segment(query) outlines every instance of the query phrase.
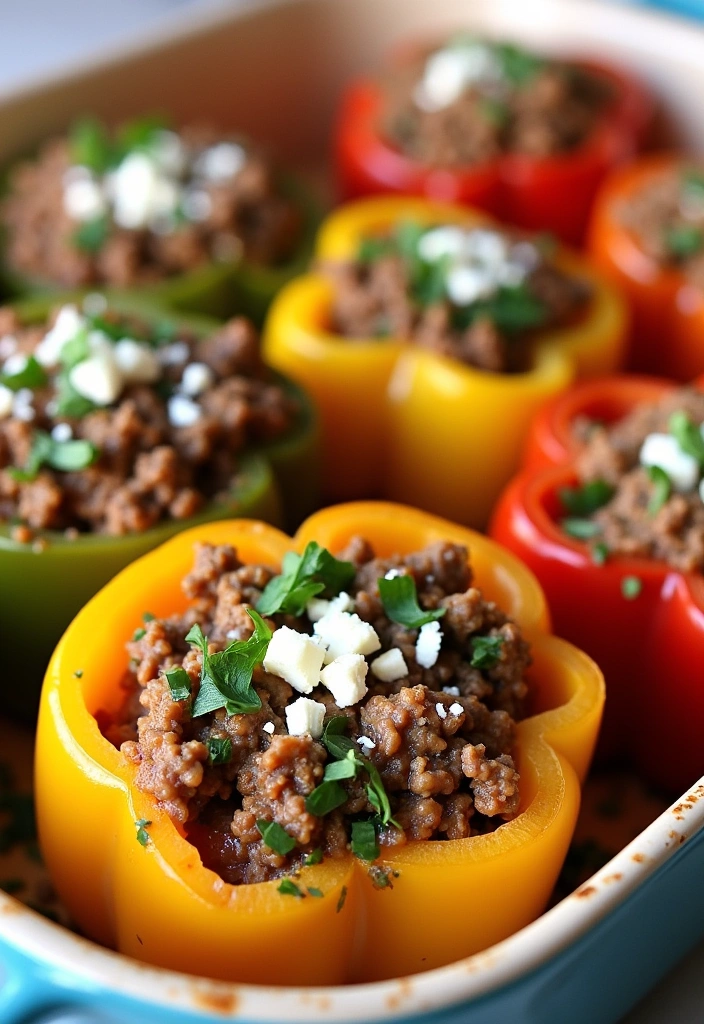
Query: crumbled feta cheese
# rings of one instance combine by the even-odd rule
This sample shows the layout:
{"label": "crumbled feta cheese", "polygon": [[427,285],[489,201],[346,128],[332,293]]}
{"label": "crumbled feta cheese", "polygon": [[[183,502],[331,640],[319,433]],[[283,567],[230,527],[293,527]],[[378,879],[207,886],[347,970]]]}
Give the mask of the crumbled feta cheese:
{"label": "crumbled feta cheese", "polygon": [[459,264],[448,269],[445,281],[447,295],[454,304],[460,306],[469,305],[484,297],[490,296],[495,289],[495,281],[491,274],[479,266],[473,266],[466,264]]}
{"label": "crumbled feta cheese", "polygon": [[445,108],[457,100],[468,86],[481,81],[495,81],[500,79],[502,75],[501,65],[491,48],[479,42],[474,42],[460,46],[449,46],[432,53],[426,61],[423,75],[414,92],[414,100],[417,106],[426,111],[432,112]]}
{"label": "crumbled feta cheese", "polygon": [[353,612],[355,605],[354,599],[345,591],[341,591],[337,596],[331,599],[329,606],[329,611]]}
{"label": "crumbled feta cheese", "polygon": [[666,473],[675,490],[683,492],[691,490],[697,485],[699,478],[699,465],[697,460],[692,456],[682,451],[675,437],[669,434],[653,433],[646,437],[641,448],[639,458],[641,465],[646,467],[658,466]]}
{"label": "crumbled feta cheese", "polygon": [[14,395],[13,391],[2,385],[0,385],[0,419],[5,418],[11,415],[13,407]]}
{"label": "crumbled feta cheese", "polygon": [[367,687],[365,682],[368,669],[367,664],[362,654],[350,653],[338,657],[324,668],[320,675],[320,680],[330,691],[338,707],[343,708],[351,706],[359,702],[367,692]]}
{"label": "crumbled feta cheese", "polygon": [[371,664],[371,671],[377,678],[384,682],[393,682],[408,675],[408,668],[402,652],[398,647],[394,647],[377,657]]}
{"label": "crumbled feta cheese", "polygon": [[283,625],[273,633],[263,663],[265,671],[281,677],[300,693],[311,693],[319,681],[325,651],[307,635]]}
{"label": "crumbled feta cheese", "polygon": [[54,324],[34,351],[35,357],[40,364],[47,367],[52,367],[58,364],[63,346],[74,338],[86,324],[85,318],[78,311],[75,305],[65,305],[60,309]]}
{"label": "crumbled feta cheese", "polygon": [[325,662],[330,662],[342,655],[349,654],[368,655],[379,649],[381,645],[378,635],[371,624],[365,622],[356,614],[331,609],[314,624],[314,632],[328,643],[328,651]]}
{"label": "crumbled feta cheese", "polygon": [[125,383],[152,383],[158,381],[161,375],[161,368],[154,352],[149,346],[128,338],[124,338],[118,341],[114,346],[113,352],[115,361],[121,373]]}
{"label": "crumbled feta cheese", "polygon": [[452,696],[459,696],[460,692],[459,687],[453,686],[444,686],[441,691]]}
{"label": "crumbled feta cheese", "polygon": [[425,668],[432,668],[437,661],[443,636],[440,626],[438,621],[433,621],[422,625],[417,639],[415,651],[418,664]]}
{"label": "crumbled feta cheese", "polygon": [[229,142],[220,142],[204,150],[194,163],[194,172],[212,182],[224,182],[235,176],[239,172],[246,162],[246,153],[243,147],[235,143]]}
{"label": "crumbled feta cheese", "polygon": [[405,574],[403,570],[398,568],[392,568],[386,573],[384,577],[386,580],[390,580],[396,578]]}
{"label": "crumbled feta cheese", "polygon": [[100,316],[105,312],[108,306],[108,302],[105,296],[98,292],[92,292],[85,296],[82,303],[83,312],[89,316]]}
{"label": "crumbled feta cheese", "polygon": [[108,406],[117,400],[123,388],[123,380],[122,375],[111,353],[106,351],[97,353],[80,362],[71,369],[69,375],[70,382],[75,391],[79,394],[100,406]]}
{"label": "crumbled feta cheese", "polygon": [[0,340],[0,359],[6,359],[16,351],[18,344],[17,339],[11,335],[4,335]]}
{"label": "crumbled feta cheese", "polygon": [[184,342],[175,342],[157,349],[156,354],[157,359],[161,366],[171,366],[186,362],[190,356],[190,350],[188,345]]}
{"label": "crumbled feta cheese", "polygon": [[201,222],[207,220],[212,211],[212,201],[210,195],[205,190],[194,188],[185,191],[182,197],[181,205],[184,214],[187,219],[195,222]]}
{"label": "crumbled feta cheese", "polygon": [[34,394],[29,388],[23,388],[14,393],[13,400],[12,415],[17,419],[27,422],[33,421],[36,417],[36,413],[33,404]]}
{"label": "crumbled feta cheese", "polygon": [[289,734],[293,736],[301,736],[309,733],[314,739],[320,738],[323,731],[323,723],[327,707],[322,703],[305,697],[301,697],[285,708],[286,721]]}
{"label": "crumbled feta cheese", "polygon": [[437,702],[435,705],[436,712],[441,719],[445,719],[447,716],[447,710],[442,702]]}
{"label": "crumbled feta cheese", "polygon": [[455,259],[461,258],[465,251],[467,232],[459,226],[443,225],[426,231],[421,237],[418,243],[418,254],[422,260],[433,263],[448,257]]}
{"label": "crumbled feta cheese", "polygon": [[114,346],[109,336],[101,330],[91,330],[87,336],[88,349],[92,355],[102,355],[109,359],[114,359]]}
{"label": "crumbled feta cheese", "polygon": [[3,374],[9,376],[13,376],[22,372],[26,369],[28,361],[27,355],[20,353],[15,353],[5,360],[2,370]]}
{"label": "crumbled feta cheese", "polygon": [[198,421],[201,417],[202,413],[201,407],[189,398],[183,395],[175,394],[168,399],[167,410],[169,421],[174,427],[184,428],[192,425]]}
{"label": "crumbled feta cheese", "polygon": [[510,258],[512,262],[518,264],[527,272],[535,270],[541,261],[541,255],[538,249],[533,243],[525,241],[520,241],[511,245],[510,252]]}
{"label": "crumbled feta cheese", "polygon": [[149,147],[150,154],[162,172],[172,177],[177,178],[181,176],[186,168],[187,158],[186,150],[178,134],[169,130],[159,130],[152,138]]}
{"label": "crumbled feta cheese", "polygon": [[275,726],[273,722],[268,722],[263,724],[262,728],[264,732],[268,733],[269,735],[273,735],[275,731]]}
{"label": "crumbled feta cheese", "polygon": [[215,379],[213,371],[207,364],[200,362],[194,362],[186,365],[183,371],[181,383],[181,390],[186,394],[193,397],[198,396],[210,388],[213,384]]}
{"label": "crumbled feta cheese", "polygon": [[72,220],[83,222],[90,221],[102,216],[107,211],[107,204],[105,196],[99,183],[89,179],[77,179],[64,184],[63,199],[64,210]]}
{"label": "crumbled feta cheese", "polygon": [[357,738],[356,742],[365,750],[371,750],[376,748],[376,743],[368,737],[364,735],[362,735]]}
{"label": "crumbled feta cheese", "polygon": [[462,705],[458,702],[454,702],[449,706],[449,711],[452,715],[457,716],[464,714],[464,709]]}
{"label": "crumbled feta cheese", "polygon": [[179,202],[180,190],[176,184],[163,176],[155,160],[145,153],[133,152],[126,157],[109,177],[109,189],[113,204],[113,216],[116,223],[126,229],[140,229],[148,227],[155,219],[173,214]]}
{"label": "crumbled feta cheese", "polygon": [[306,604],[306,614],[311,622],[315,623],[328,613],[330,606],[329,600],[318,598],[313,598]]}
{"label": "crumbled feta cheese", "polygon": [[65,187],[77,181],[89,181],[93,179],[93,173],[90,168],[83,165],[70,165],[63,174],[62,179],[62,183]]}
{"label": "crumbled feta cheese", "polygon": [[526,272],[524,268],[516,263],[509,261],[498,268],[496,274],[496,281],[500,286],[513,287],[518,286],[524,282],[526,277]]}
{"label": "crumbled feta cheese", "polygon": [[498,268],[507,260],[509,243],[505,237],[498,231],[486,228],[474,228],[467,231],[466,236],[466,252],[468,257],[490,267]]}
{"label": "crumbled feta cheese", "polygon": [[62,422],[55,425],[51,431],[51,435],[54,440],[60,443],[63,443],[72,439],[73,437],[73,432],[71,427],[68,423]]}

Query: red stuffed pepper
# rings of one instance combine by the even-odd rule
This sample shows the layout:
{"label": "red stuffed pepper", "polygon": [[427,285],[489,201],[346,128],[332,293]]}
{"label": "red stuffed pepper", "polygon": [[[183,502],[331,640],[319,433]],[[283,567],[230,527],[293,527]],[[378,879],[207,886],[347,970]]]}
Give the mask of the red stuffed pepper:
{"label": "red stuffed pepper", "polygon": [[638,151],[652,119],[652,101],[640,83],[627,73],[592,61],[565,62],[544,59],[517,47],[459,35],[438,46],[408,47],[396,54],[389,73],[379,79],[358,79],[344,95],[335,138],[335,153],[339,186],[344,199],[382,192],[412,195],[476,205],[528,229],[547,229],[572,244],[582,239],[594,194],[606,173]]}
{"label": "red stuffed pepper", "polygon": [[639,770],[661,786],[680,791],[704,773],[704,452],[704,380],[684,389],[657,378],[623,377],[583,383],[546,406],[534,423],[528,442],[524,471],[508,486],[495,512],[491,532],[534,570],[547,594],[557,632],[588,651],[605,671],[608,693],[602,753],[633,759]]}

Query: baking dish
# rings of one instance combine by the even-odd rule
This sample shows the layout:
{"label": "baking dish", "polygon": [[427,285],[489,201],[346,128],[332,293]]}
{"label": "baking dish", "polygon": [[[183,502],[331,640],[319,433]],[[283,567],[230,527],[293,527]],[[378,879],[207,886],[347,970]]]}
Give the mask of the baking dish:
{"label": "baking dish", "polygon": [[[414,1018],[437,1024],[477,1024],[499,1020],[551,1022],[615,1022],[704,932],[704,893],[700,884],[704,837],[704,782],[687,794],[575,894],[505,942],[456,965],[413,979],[345,989],[278,990],[220,985],[146,968],[88,943],[24,908],[10,896],[0,896],[0,958],[3,974],[0,1015],[3,1024],[32,1024],[60,1019],[73,1024],[201,1024],[207,1021],[405,1021]],[[302,165],[317,166],[325,150],[328,126],[345,79],[377,65],[382,53],[402,36],[438,32],[463,24],[549,49],[592,50],[639,70],[676,114],[679,139],[696,146],[704,72],[704,31],[669,17],[605,3],[588,0],[496,0],[490,6],[478,0],[278,0],[266,0],[245,10],[221,10],[183,18],[167,38],[146,37],[139,46],[0,99],[0,162],[6,162],[85,109],[87,96],[98,113],[116,117],[140,112],[145,94],[184,120],[203,112],[203,96],[213,119],[276,142],[283,159]],[[247,89],[232,88],[236,81],[247,81]]]}

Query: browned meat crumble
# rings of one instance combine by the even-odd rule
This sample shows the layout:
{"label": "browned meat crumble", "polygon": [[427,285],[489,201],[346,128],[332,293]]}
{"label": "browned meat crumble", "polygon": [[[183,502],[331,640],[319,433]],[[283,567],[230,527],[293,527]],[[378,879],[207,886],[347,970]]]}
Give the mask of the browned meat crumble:
{"label": "browned meat crumble", "polygon": [[141,130],[138,146],[123,147],[114,159],[108,150],[111,136],[95,125],[90,147],[85,144],[85,126],[79,126],[70,139],[54,139],[43,146],[35,160],[19,164],[10,174],[8,197],[2,206],[2,222],[8,233],[7,261],[14,270],[67,287],[106,285],[122,287],[163,279],[211,262],[248,260],[272,267],[290,258],[299,240],[302,224],[299,210],[283,194],[271,162],[255,148],[201,127],[185,127],[179,134],[158,128]]}
{"label": "browned meat crumble", "polygon": [[[183,640],[194,621],[200,624],[213,653],[251,635],[253,624],[245,609],[256,605],[274,572],[263,566],[243,566],[232,547],[197,546],[194,569],[182,583],[190,604],[186,613],[148,622],[128,646],[131,662],[124,681],[125,699],[117,716],[98,715],[104,733],[137,768],[136,786],[153,796],[198,847],[205,864],[233,884],[262,881],[296,871],[315,850],[333,858],[348,850],[353,822],[374,814],[364,784],[364,772],[343,781],[346,801],[326,814],[314,814],[305,806],[332,758],[320,733],[288,734],[286,708],[299,694],[282,678],[257,666],[252,681],[262,705],[255,713],[228,715],[225,708],[193,718],[190,711],[200,689],[201,652]],[[358,700],[340,709],[327,688],[319,684],[308,696],[324,707],[325,723],[344,714],[346,735],[377,770],[390,803],[393,821],[376,827],[380,849],[419,840],[459,839],[488,831],[515,815],[519,806],[518,774],[511,756],[517,721],[526,708],[529,648],[516,624],[474,587],[465,547],[440,542],[409,556],[377,559],[367,542],[358,537],[337,557],[353,561],[348,607],[375,630],[381,644],[367,662],[396,647],[402,653],[407,672],[392,682],[384,682],[371,671],[366,676],[367,692]],[[389,619],[376,582],[393,569],[414,579],[421,609],[446,609],[440,621],[443,637],[437,660],[428,668],[418,663],[418,632]],[[278,823],[297,844],[287,855],[267,846],[257,822]],[[191,680],[191,701],[175,700],[163,672],[182,665]],[[307,614],[297,617],[276,613],[266,620],[272,631],[284,625],[310,635],[314,628]],[[495,651],[484,668],[472,667],[473,640],[487,638]],[[231,741],[228,763],[213,765],[208,746],[214,738]]]}
{"label": "browned meat crumble", "polygon": [[441,48],[428,51],[408,65],[395,70],[383,83],[385,98],[381,124],[382,132],[398,149],[418,162],[437,167],[459,167],[487,162],[505,153],[517,153],[532,157],[547,157],[574,149],[588,139],[614,92],[603,78],[574,64],[547,60],[507,44],[496,44],[460,36]]}
{"label": "browned meat crumble", "polygon": [[[578,434],[585,444],[576,464],[582,486],[596,483],[602,487],[604,500],[591,517],[595,530],[592,543],[603,545],[608,553],[650,558],[664,561],[676,569],[687,572],[704,570],[704,503],[700,491],[704,449],[700,428],[704,420],[704,394],[692,386],[674,390],[658,403],[639,406],[625,418],[611,425],[579,423]],[[690,455],[690,479],[678,482],[665,456],[653,458],[643,442],[657,434],[673,439],[667,443],[681,450],[679,440],[687,430],[701,448],[700,459]],[[685,455],[691,444],[685,441]]]}
{"label": "browned meat crumble", "polygon": [[[261,361],[257,333],[243,317],[232,320],[202,342],[188,332],[157,336],[148,324],[107,311],[95,317],[65,305],[43,325],[24,326],[10,307],[0,309],[0,388],[0,519],[17,523],[19,540],[25,531],[42,529],[113,534],[145,531],[165,519],[186,519],[236,485],[241,454],[247,446],[281,437],[291,428],[298,410],[295,401],[275,383]],[[122,339],[128,339],[127,355],[138,360],[124,376],[114,377],[115,359],[126,352]],[[113,393],[100,395],[95,390],[107,372]],[[57,327],[66,341],[61,356],[50,340],[57,337]],[[18,374],[31,374],[27,386],[17,387]],[[83,367],[83,378],[71,376]]]}

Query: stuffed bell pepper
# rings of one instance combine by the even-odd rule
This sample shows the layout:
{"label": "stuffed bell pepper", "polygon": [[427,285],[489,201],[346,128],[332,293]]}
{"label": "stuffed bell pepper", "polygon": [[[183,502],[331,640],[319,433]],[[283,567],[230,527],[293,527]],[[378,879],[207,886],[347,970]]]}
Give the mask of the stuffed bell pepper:
{"label": "stuffed bell pepper", "polygon": [[3,696],[6,706],[28,710],[36,706],[39,684],[53,646],[78,608],[123,566],[193,522],[244,514],[281,522],[281,498],[292,523],[298,522],[316,505],[317,467],[315,420],[307,400],[297,387],[263,367],[255,328],[242,317],[221,325],[208,320],[176,320],[133,299],[110,299],[96,293],[53,309],[48,301],[0,308],[0,627],[5,675]]}
{"label": "stuffed bell pepper", "polygon": [[[84,934],[140,960],[196,974],[268,985],[325,985],[396,977],[443,965],[493,944],[536,917],[546,904],[570,841],[601,713],[604,680],[592,660],[550,633],[543,595],[532,574],[494,542],[448,522],[402,506],[368,503],[329,508],[308,520],[293,539],[258,522],[212,523],[181,534],[123,571],[75,619],[52,658],[43,693],[36,761],[37,810],[43,853],[61,898]],[[76,808],[87,827],[67,827],[66,796]]]}
{"label": "stuffed bell pepper", "polygon": [[320,407],[324,438],[324,474],[327,496],[333,500],[379,495],[422,507],[473,526],[485,525],[496,497],[518,465],[520,447],[532,415],[547,398],[566,388],[575,377],[608,373],[619,367],[628,323],[620,296],[582,257],[555,247],[551,240],[502,226],[474,210],[420,199],[374,198],[343,206],[323,223],[316,248],[317,266],[311,273],[290,283],[274,301],[265,327],[264,349],[267,362],[304,385]]}
{"label": "stuffed bell pepper", "polygon": [[336,131],[335,150],[340,189],[345,198],[388,192],[472,204],[525,228],[551,230],[563,240],[575,244],[582,239],[594,193],[608,171],[638,151],[652,118],[651,99],[639,82],[627,72],[591,61],[569,61],[545,58],[518,47],[459,34],[439,46],[409,47],[399,52],[387,73],[378,79],[363,79],[350,86],[343,100]]}
{"label": "stuffed bell pepper", "polygon": [[494,517],[492,533],[534,570],[546,593],[557,631],[590,653],[604,670],[608,688],[603,753],[635,762],[638,770],[664,789],[680,792],[704,773],[704,466],[704,393],[700,386],[675,387],[671,382],[645,377],[623,377],[582,384],[550,403],[537,417],[529,439],[526,470],[508,486]]}
{"label": "stuffed bell pepper", "polygon": [[92,118],[75,123],[67,137],[49,140],[33,158],[9,169],[5,198],[0,209],[0,223],[5,235],[5,276],[8,287],[19,295],[73,288],[140,288],[161,302],[183,311],[222,316],[244,313],[260,322],[274,294],[286,280],[306,267],[316,222],[313,204],[300,185],[279,172],[259,148],[237,136],[193,125],[174,131],[154,117],[129,121],[113,132]]}
{"label": "stuffed bell pepper", "polygon": [[646,157],[615,173],[606,181],[596,201],[589,230],[589,247],[594,260],[619,283],[631,304],[633,316],[633,334],[628,366],[636,371],[664,375],[686,382],[704,370],[704,168],[695,160],[669,153]]}

